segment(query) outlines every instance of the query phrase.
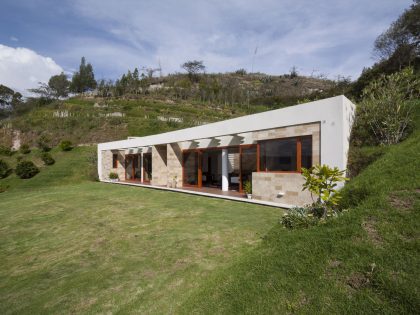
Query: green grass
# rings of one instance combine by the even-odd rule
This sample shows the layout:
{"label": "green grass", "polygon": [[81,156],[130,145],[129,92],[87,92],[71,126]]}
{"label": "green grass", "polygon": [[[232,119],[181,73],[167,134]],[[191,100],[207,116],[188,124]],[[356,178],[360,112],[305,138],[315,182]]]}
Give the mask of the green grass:
{"label": "green grass", "polygon": [[0,314],[100,313],[138,313],[163,314],[174,313],[190,294],[203,284],[214,271],[225,267],[257,246],[265,234],[275,223],[281,215],[280,209],[133,187],[114,185],[88,181],[86,173],[89,169],[87,160],[94,150],[86,147],[79,147],[70,152],[52,151],[57,162],[53,166],[45,167],[33,179],[21,180],[12,175],[0,181],[10,184],[10,190],[0,194]]}
{"label": "green grass", "polygon": [[420,131],[404,142],[391,148],[379,159],[346,186],[354,206],[337,219],[320,226],[305,230],[289,231],[279,225],[273,228],[256,249],[246,254],[227,268],[212,275],[182,306],[181,313],[219,314],[283,314],[288,313],[311,314],[395,314],[399,313],[414,314],[420,309],[420,238]]}

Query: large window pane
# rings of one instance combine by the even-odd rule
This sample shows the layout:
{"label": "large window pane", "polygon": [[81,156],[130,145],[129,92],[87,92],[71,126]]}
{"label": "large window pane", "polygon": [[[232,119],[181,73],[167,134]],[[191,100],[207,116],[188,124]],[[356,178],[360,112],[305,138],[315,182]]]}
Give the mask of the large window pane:
{"label": "large window pane", "polygon": [[265,141],[260,143],[260,167],[261,171],[297,171],[297,145],[296,138],[290,138],[288,139],[281,139],[271,140]]}
{"label": "large window pane", "polygon": [[310,136],[308,137],[302,137],[301,140],[301,166],[304,168],[308,168],[312,167],[312,137]]}

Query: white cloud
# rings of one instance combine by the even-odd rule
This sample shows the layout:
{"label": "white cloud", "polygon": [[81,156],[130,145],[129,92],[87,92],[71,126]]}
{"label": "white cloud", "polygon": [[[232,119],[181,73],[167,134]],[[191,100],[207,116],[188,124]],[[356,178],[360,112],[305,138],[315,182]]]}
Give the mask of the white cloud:
{"label": "white cloud", "polygon": [[52,58],[43,56],[38,54],[34,51],[29,49],[20,47],[16,48],[10,47],[0,44],[0,83],[20,92],[23,94],[28,95],[27,89],[37,87],[38,82],[47,82],[51,76],[62,72],[63,70]]}
{"label": "white cloud", "polygon": [[83,45],[66,45],[69,49],[66,54],[75,55],[75,49],[79,55],[91,54],[91,61],[96,65],[100,59],[100,67],[111,60],[113,68],[123,70],[139,65],[155,65],[160,59],[165,72],[181,71],[179,65],[186,60],[193,59],[203,60],[209,72],[228,71],[244,68],[250,70],[255,46],[259,46],[258,53],[255,59],[255,70],[275,74],[287,72],[294,64],[308,75],[315,68],[332,76],[338,74],[358,76],[363,67],[372,63],[371,54],[373,41],[400,12],[400,8],[409,0],[401,0],[399,4],[392,0],[379,0],[373,1],[357,0],[344,2],[331,0],[317,1],[273,0],[246,1],[238,0],[190,1],[186,0],[174,1],[165,0],[147,3],[134,0],[107,1],[99,0],[75,0],[72,4],[79,15],[91,21],[107,35],[100,40],[101,50],[95,41],[87,42]]}
{"label": "white cloud", "polygon": [[13,35],[12,37],[11,35],[10,40],[16,42],[20,40],[16,37],[14,36]]}

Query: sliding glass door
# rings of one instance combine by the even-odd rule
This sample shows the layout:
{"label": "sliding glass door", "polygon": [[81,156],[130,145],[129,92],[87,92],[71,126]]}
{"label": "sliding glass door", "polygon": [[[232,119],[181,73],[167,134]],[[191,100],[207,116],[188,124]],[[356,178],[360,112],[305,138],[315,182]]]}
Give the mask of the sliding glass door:
{"label": "sliding glass door", "polygon": [[141,179],[141,171],[140,158],[139,154],[129,154],[131,155],[126,155],[125,160],[125,176],[126,180],[135,180],[140,181]]}

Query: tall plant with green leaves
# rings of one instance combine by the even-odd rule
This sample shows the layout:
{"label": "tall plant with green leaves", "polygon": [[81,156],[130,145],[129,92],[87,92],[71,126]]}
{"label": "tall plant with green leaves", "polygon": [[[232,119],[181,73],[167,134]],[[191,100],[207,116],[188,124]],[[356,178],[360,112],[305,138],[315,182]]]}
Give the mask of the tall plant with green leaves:
{"label": "tall plant with green leaves", "polygon": [[[334,211],[334,208],[338,203],[341,197],[340,192],[337,188],[338,183],[349,180],[344,175],[346,170],[340,170],[336,167],[332,168],[327,165],[316,165],[308,169],[302,168],[302,174],[305,180],[302,191],[307,190],[311,193],[311,195],[314,202],[313,205],[314,214],[320,217],[325,217]],[[316,195],[316,201],[314,198]]]}
{"label": "tall plant with green leaves", "polygon": [[378,142],[383,145],[389,145],[398,143],[403,139],[407,131],[407,127],[412,120],[413,112],[413,108],[410,104],[411,100],[420,98],[420,81],[419,77],[415,75],[412,68],[407,68],[399,72],[386,76],[382,76],[378,79],[373,81],[363,90],[362,99],[358,109],[362,115],[362,119],[366,121]]}

